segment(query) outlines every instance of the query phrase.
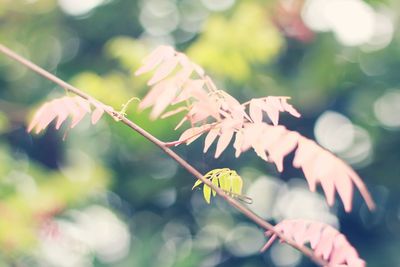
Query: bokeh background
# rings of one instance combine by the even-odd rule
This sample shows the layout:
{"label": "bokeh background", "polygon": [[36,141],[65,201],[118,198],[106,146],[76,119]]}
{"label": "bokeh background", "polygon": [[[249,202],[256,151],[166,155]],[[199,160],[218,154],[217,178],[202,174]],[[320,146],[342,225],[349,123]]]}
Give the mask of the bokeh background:
{"label": "bokeh background", "polygon": [[[159,44],[169,44],[186,53],[196,62],[202,65],[219,86],[241,100],[270,95],[287,95],[303,115],[300,119],[284,117],[283,122],[289,128],[316,140],[352,165],[366,182],[378,205],[374,213],[369,212],[357,192],[352,213],[346,215],[341,204],[329,209],[321,194],[310,193],[300,172],[290,167],[290,156],[281,174],[251,152],[236,160],[230,148],[218,160],[202,152],[202,140],[175,150],[202,172],[219,167],[236,169],[245,181],[245,194],[253,198],[252,210],[269,221],[276,222],[286,218],[308,218],[323,221],[339,228],[357,249],[370,266],[400,266],[400,33],[399,28],[400,2],[395,0],[273,0],[267,1],[241,0],[0,0],[0,41],[11,48],[67,81],[118,109],[132,97],[143,97],[147,90],[144,78],[133,76],[142,58]],[[278,244],[266,253],[258,253],[265,240],[261,230],[220,200],[214,198],[211,205],[206,204],[200,191],[190,191],[194,179],[145,139],[111,119],[103,119],[93,127],[87,119],[72,131],[48,129],[43,135],[33,136],[26,134],[26,124],[34,109],[43,102],[65,94],[61,88],[0,55],[0,266],[58,266],[62,267],[133,266],[181,267],[186,266],[281,266],[315,266],[293,249]],[[164,141],[176,140],[180,134],[173,129],[179,118],[151,121],[147,112],[138,113],[135,102],[128,107],[128,117]]]}

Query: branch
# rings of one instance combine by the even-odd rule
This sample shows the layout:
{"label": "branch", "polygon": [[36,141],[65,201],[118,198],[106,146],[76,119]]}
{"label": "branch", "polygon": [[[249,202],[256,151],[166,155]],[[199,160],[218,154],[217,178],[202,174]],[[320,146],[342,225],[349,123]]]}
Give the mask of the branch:
{"label": "branch", "polygon": [[297,244],[294,240],[288,238],[280,232],[276,231],[273,225],[264,220],[224,192],[222,189],[212,184],[210,180],[204,178],[202,174],[191,165],[172,150],[163,142],[118,112],[114,111],[113,109],[75,87],[71,85],[45,70],[28,60],[17,54],[0,43],[0,52],[30,69],[38,74],[51,81],[68,91],[77,95],[89,101],[98,103],[98,104],[103,106],[108,114],[116,120],[121,122],[135,131],[157,146],[173,159],[196,178],[200,180],[216,191],[218,195],[226,201],[230,205],[247,217],[257,225],[273,233],[283,241],[301,252],[320,266],[329,266],[329,263],[321,258],[316,256],[311,249],[305,246]]}

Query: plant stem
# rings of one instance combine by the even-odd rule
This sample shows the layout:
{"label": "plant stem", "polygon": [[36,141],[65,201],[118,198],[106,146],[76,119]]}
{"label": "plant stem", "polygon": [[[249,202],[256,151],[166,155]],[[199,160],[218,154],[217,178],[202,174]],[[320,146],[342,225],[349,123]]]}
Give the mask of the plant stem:
{"label": "plant stem", "polygon": [[[315,256],[312,250],[305,246],[297,244],[294,240],[286,238],[283,234],[275,230],[273,225],[264,220],[224,192],[221,188],[214,186],[211,181],[203,177],[203,175],[185,160],[168,147],[169,145],[163,142],[127,118],[121,115],[120,113],[108,108],[107,113],[115,119],[123,123],[138,133],[157,146],[195,177],[212,188],[222,198],[230,205],[235,208],[252,221],[259,226],[274,233],[282,240],[291,246],[297,249],[316,263],[321,266],[329,266],[329,263],[322,259]],[[79,96],[87,100],[97,102],[107,108],[108,106],[85,93],[79,89],[62,80],[54,75],[28,60],[19,55],[1,44],[0,45],[0,52],[12,59],[20,63],[38,74],[60,86],[66,90]]]}

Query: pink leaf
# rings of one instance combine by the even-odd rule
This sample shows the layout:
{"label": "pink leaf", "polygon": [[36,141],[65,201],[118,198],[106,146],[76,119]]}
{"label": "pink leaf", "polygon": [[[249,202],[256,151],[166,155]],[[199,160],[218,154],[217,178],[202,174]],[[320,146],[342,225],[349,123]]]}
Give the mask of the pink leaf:
{"label": "pink leaf", "polygon": [[291,105],[287,103],[287,99],[285,98],[281,98],[281,102],[283,109],[289,113],[293,116],[299,118],[297,117],[301,117],[301,114]]}
{"label": "pink leaf", "polygon": [[150,71],[157,67],[164,59],[167,59],[173,56],[175,52],[173,48],[169,46],[159,46],[146,58],[143,61],[144,65],[138,69],[135,73],[136,77],[137,76]]}
{"label": "pink leaf", "polygon": [[235,149],[235,156],[236,158],[239,157],[242,151],[243,142],[244,134],[243,135],[242,131],[238,131],[237,133],[236,131],[236,136],[235,138],[234,145],[233,145]]}
{"label": "pink leaf", "polygon": [[175,126],[174,130],[176,130],[181,127],[184,123],[185,121],[186,123],[187,119],[186,117],[183,117],[181,121]]}
{"label": "pink leaf", "polygon": [[204,150],[203,148],[203,153],[206,153],[211,145],[217,137],[219,133],[220,130],[218,128],[214,128],[210,130],[205,139]]}
{"label": "pink leaf", "polygon": [[218,158],[226,148],[229,144],[233,136],[234,130],[232,129],[227,129],[223,131],[222,132],[218,141],[215,156],[215,158]]}
{"label": "pink leaf", "polygon": [[49,104],[50,103],[45,103],[45,104],[41,106],[37,112],[35,114],[27,129],[27,132],[31,132],[37,125],[46,111]]}
{"label": "pink leaf", "polygon": [[210,128],[210,125],[208,124],[197,127],[195,127],[188,129],[182,133],[178,141],[180,142],[184,142],[188,145],[200,137],[206,130]]}
{"label": "pink leaf", "polygon": [[153,109],[150,115],[152,119],[156,118],[170,105],[172,101],[176,96],[177,91],[178,89],[175,83],[171,80],[168,84],[166,89],[158,96],[153,108]]}
{"label": "pink leaf", "polygon": [[46,128],[52,121],[52,120],[56,118],[57,114],[54,110],[53,105],[54,107],[54,102],[50,102],[43,111],[36,127],[36,131],[35,133],[37,134]]}
{"label": "pink leaf", "polygon": [[144,109],[153,106],[154,104],[157,100],[160,94],[164,91],[168,89],[168,88],[171,84],[171,80],[165,80],[161,82],[152,87],[150,91],[139,104],[139,109],[143,110]]}
{"label": "pink leaf", "polygon": [[[288,131],[284,126],[272,126],[265,123],[245,123],[243,130],[243,140],[241,140],[241,151],[246,151],[250,145],[254,149],[258,156],[267,161],[268,160],[276,164],[278,171],[283,171],[283,159],[290,153],[295,151],[295,156],[293,162],[293,166],[302,169],[311,191],[315,191],[318,184],[323,188],[327,201],[331,207],[334,203],[336,190],[341,199],[347,212],[351,211],[354,184],[358,188],[370,209],[374,209],[375,205],[365,185],[357,174],[345,163],[326,150],[317,145],[315,142],[308,139],[293,131]],[[241,154],[237,150],[237,155]]]}
{"label": "pink leaf", "polygon": [[187,107],[183,106],[181,107],[179,107],[173,110],[167,112],[162,115],[161,116],[162,120],[163,119],[170,117],[179,113],[183,111],[186,111],[187,109]]}
{"label": "pink leaf", "polygon": [[100,107],[95,107],[97,108],[93,111],[91,119],[92,124],[96,124],[100,119],[104,113],[104,109]]}
{"label": "pink leaf", "polygon": [[66,120],[68,116],[72,117],[70,128],[75,127],[82,119],[87,113],[91,113],[90,103],[86,100],[80,97],[76,96],[74,97],[63,97],[44,103],[35,114],[33,119],[28,128],[28,132],[29,132],[36,128],[35,132],[38,133],[46,128],[51,122],[57,118],[55,127],[57,131]]}
{"label": "pink leaf", "polygon": [[203,90],[204,82],[203,80],[194,80],[188,79],[183,86],[183,88],[179,95],[175,98],[172,104],[175,104],[184,101],[188,100],[191,98],[196,96],[201,98],[202,99],[207,99],[207,93]]}
{"label": "pink leaf", "polygon": [[64,104],[63,101],[58,101],[58,103],[57,105],[53,105],[54,110],[57,112],[57,120],[55,128],[58,130],[59,130],[63,122],[67,119],[69,114],[67,109]]}
{"label": "pink leaf", "polygon": [[[358,254],[354,248],[343,235],[331,226],[323,223],[305,220],[284,220],[275,226],[273,229],[283,235],[286,240],[291,240],[301,246],[310,243],[315,256],[326,261],[331,265],[328,266],[361,267],[365,267],[365,262],[359,258]],[[269,247],[278,235],[273,234],[271,238],[267,243],[265,247]]]}
{"label": "pink leaf", "polygon": [[175,57],[173,57],[164,62],[160,65],[155,73],[152,77],[148,82],[147,84],[150,86],[151,86],[162,80],[168,76],[176,67],[178,63],[178,59]]}
{"label": "pink leaf", "polygon": [[280,138],[282,139],[279,143],[277,142],[268,149],[269,153],[269,160],[275,163],[279,172],[283,172],[283,160],[290,152],[294,150],[297,145],[299,136],[299,134],[295,132],[290,132]]}
{"label": "pink leaf", "polygon": [[276,105],[274,98],[267,97],[265,101],[266,104],[263,106],[263,110],[266,111],[267,114],[273,124],[274,125],[278,125],[279,119],[279,109]]}
{"label": "pink leaf", "polygon": [[262,109],[261,109],[263,100],[258,99],[253,99],[250,101],[249,110],[250,116],[253,122],[257,123],[262,122]]}

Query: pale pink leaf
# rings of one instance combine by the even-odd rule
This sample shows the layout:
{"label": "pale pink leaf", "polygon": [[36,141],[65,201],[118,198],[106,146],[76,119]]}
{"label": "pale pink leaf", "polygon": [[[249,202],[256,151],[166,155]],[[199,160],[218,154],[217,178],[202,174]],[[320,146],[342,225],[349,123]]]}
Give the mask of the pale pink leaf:
{"label": "pale pink leaf", "polygon": [[343,169],[345,169],[347,174],[359,190],[367,205],[370,210],[375,210],[376,207],[374,202],[366,186],[362,180],[352,168],[348,166],[345,162],[344,162],[340,160],[340,164],[344,165]]}
{"label": "pale pink leaf", "polygon": [[83,97],[75,96],[73,99],[75,103],[77,103],[79,107],[85,111],[85,112],[90,113],[91,111],[90,105],[88,101],[87,100],[82,98]]}
{"label": "pale pink leaf", "polygon": [[[365,267],[365,262],[359,257],[357,252],[354,248],[341,233],[329,225],[318,222],[296,219],[298,220],[285,220],[274,226],[274,230],[282,235],[286,240],[290,240],[301,246],[310,243],[316,257],[324,260],[328,262],[329,266],[358,267]],[[265,248],[271,246],[272,242],[277,238],[276,234],[272,233],[272,236],[264,247]],[[272,231],[268,231],[267,234],[270,235]]]}
{"label": "pale pink leaf", "polygon": [[253,122],[257,123],[262,122],[262,109],[261,109],[263,100],[257,99],[252,99],[250,102],[249,106],[249,110],[250,116]]}
{"label": "pale pink leaf", "polygon": [[183,111],[187,111],[187,107],[183,106],[181,107],[179,107],[173,110],[167,112],[161,115],[161,118],[164,119],[170,117],[179,113]]}
{"label": "pale pink leaf", "polygon": [[284,157],[285,157],[296,148],[297,144],[298,144],[299,134],[295,132],[287,132],[285,135],[281,136],[279,142],[275,142],[273,145],[268,148],[267,147],[269,154],[269,160],[275,163],[279,172],[283,172],[283,161]]}
{"label": "pale pink leaf", "polygon": [[87,114],[82,110],[81,112],[73,115],[71,123],[70,128],[74,128],[84,117]]}
{"label": "pale pink leaf", "polygon": [[169,89],[169,86],[171,86],[171,81],[169,80],[165,80],[161,82],[152,87],[150,91],[143,99],[140,103],[139,105],[139,109],[143,110],[144,109],[153,106],[162,92]]}
{"label": "pale pink leaf", "polygon": [[337,230],[332,227],[327,227],[323,228],[321,236],[319,241],[317,245],[314,250],[315,250],[315,255],[324,259],[324,260],[328,260],[334,247],[333,245],[334,243],[335,237],[340,234]]}
{"label": "pale pink leaf", "polygon": [[151,119],[155,119],[160,116],[160,115],[171,103],[176,96],[178,89],[174,82],[172,81],[171,81],[167,89],[162,92],[157,99],[155,103],[152,111],[150,115]]}
{"label": "pale pink leaf", "polygon": [[68,118],[69,114],[68,110],[65,106],[63,101],[58,101],[58,104],[53,106],[53,109],[56,111],[57,115],[57,119],[55,128],[58,130],[61,126],[64,121]]}
{"label": "pale pink leaf", "polygon": [[285,98],[281,98],[281,102],[283,109],[293,116],[299,118],[297,117],[301,117],[301,114],[291,105],[287,103],[287,99]]}
{"label": "pale pink leaf", "polygon": [[281,112],[285,111],[284,110],[281,103],[281,98],[283,97],[269,96],[267,98],[266,96],[265,102],[268,103],[266,104],[271,106],[275,109]]}
{"label": "pale pink leaf", "polygon": [[[347,212],[351,211],[354,184],[358,188],[370,209],[375,208],[374,203],[365,185],[356,173],[345,163],[329,152],[319,146],[313,141],[301,136],[297,132],[289,131],[284,126],[272,126],[265,123],[246,123],[242,129],[243,135],[243,139],[241,142],[241,152],[247,150],[250,145],[253,148],[257,155],[263,159],[271,161],[275,163],[279,171],[283,171],[283,159],[290,153],[295,151],[293,166],[297,168],[301,168],[308,183],[310,190],[314,192],[318,184],[320,184],[325,194],[327,201],[330,206],[334,205],[335,195],[337,191],[342,201]],[[229,123],[232,119],[224,119]]]}
{"label": "pale pink leaf", "polygon": [[46,103],[40,107],[38,111],[37,110],[34,116],[27,129],[27,132],[30,132],[35,128],[46,111],[49,104],[50,103]]}
{"label": "pale pink leaf", "polygon": [[185,82],[181,91],[171,104],[174,104],[188,100],[191,98],[196,97],[200,98],[204,100],[207,100],[207,93],[203,90],[204,82],[203,80],[192,80],[190,79]]}
{"label": "pale pink leaf", "polygon": [[175,74],[175,77],[178,85],[181,86],[189,80],[191,75],[192,75],[193,71],[194,70],[193,65],[187,57],[182,53],[177,53],[177,55],[178,61],[182,68]]}
{"label": "pale pink leaf", "polygon": [[188,145],[200,137],[206,130],[210,128],[210,125],[208,124],[197,127],[190,128],[183,132],[180,137],[178,141],[179,142],[184,142]]}
{"label": "pale pink leaf", "polygon": [[69,115],[72,117],[71,128],[75,127],[85,115],[86,113],[90,113],[91,111],[90,105],[88,101],[80,97],[76,96],[77,97],[64,97],[53,100],[42,105],[39,109],[35,114],[33,119],[28,128],[29,132],[36,128],[35,132],[38,133],[46,128],[53,120],[57,119],[55,127],[58,130],[65,121]]}
{"label": "pale pink leaf", "polygon": [[232,129],[225,129],[220,135],[220,137],[218,141],[216,150],[215,154],[215,158],[218,158],[227,147],[229,144],[233,136],[234,132],[234,130]]}
{"label": "pale pink leaf", "polygon": [[181,121],[175,126],[174,130],[176,130],[181,127],[184,123],[185,122],[187,121],[186,115],[185,117],[183,117]]}
{"label": "pale pink leaf", "polygon": [[46,107],[45,111],[44,109],[43,111],[36,127],[36,134],[40,133],[43,130],[56,118],[57,114],[54,110],[53,105],[55,104],[52,102],[50,102]]}
{"label": "pale pink leaf", "polygon": [[274,125],[278,125],[279,119],[279,114],[280,110],[274,104],[274,100],[270,99],[272,98],[267,98],[265,101],[266,104],[263,107],[263,109],[267,114],[273,124]]}
{"label": "pale pink leaf", "polygon": [[242,150],[244,135],[242,131],[237,131],[236,134],[235,138],[234,145],[233,145],[235,149],[235,156],[236,158],[239,157],[242,151]]}
{"label": "pale pink leaf", "polygon": [[201,104],[202,103],[195,103],[192,107],[188,113],[188,117],[191,123],[194,124],[206,120],[210,115],[209,110],[205,109]]}
{"label": "pale pink leaf", "polygon": [[96,107],[96,108],[93,112],[91,118],[91,120],[92,124],[96,124],[100,119],[104,113],[104,109],[100,107]]}
{"label": "pale pink leaf", "polygon": [[169,46],[159,46],[146,58],[143,61],[143,66],[140,67],[135,73],[136,77],[137,76],[150,71],[154,69],[165,59],[167,59],[173,56],[175,52],[173,48]]}
{"label": "pale pink leaf", "polygon": [[204,69],[197,64],[196,63],[192,63],[192,65],[196,73],[201,77],[203,77],[205,73]]}
{"label": "pale pink leaf", "polygon": [[206,153],[210,147],[217,137],[219,133],[219,129],[217,128],[212,128],[208,133],[205,139],[204,150],[203,148],[203,153]]}
{"label": "pale pink leaf", "polygon": [[150,80],[149,80],[147,84],[150,86],[151,86],[166,78],[167,76],[171,74],[171,73],[176,67],[178,63],[178,59],[176,57],[172,57],[161,64],[156,71]]}

